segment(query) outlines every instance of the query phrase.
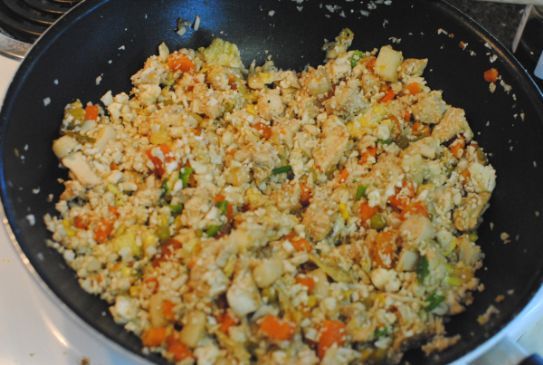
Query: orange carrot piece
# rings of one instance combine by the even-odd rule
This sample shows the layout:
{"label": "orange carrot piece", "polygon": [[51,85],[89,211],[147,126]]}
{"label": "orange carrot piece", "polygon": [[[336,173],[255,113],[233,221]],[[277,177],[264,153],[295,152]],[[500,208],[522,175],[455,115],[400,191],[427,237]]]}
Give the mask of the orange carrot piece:
{"label": "orange carrot piece", "polygon": [[373,262],[377,264],[377,266],[389,269],[393,264],[393,257],[396,250],[396,241],[397,235],[395,231],[385,231],[377,234],[375,240],[370,248],[370,255]]}
{"label": "orange carrot piece", "polygon": [[395,95],[394,91],[390,87],[385,91],[385,95],[378,101],[381,103],[386,103],[391,101],[394,99]]}
{"label": "orange carrot piece", "polygon": [[98,119],[99,109],[97,105],[92,105],[90,104],[86,106],[85,111],[85,120],[96,120]]}
{"label": "orange carrot piece", "polygon": [[94,230],[94,238],[98,243],[102,243],[106,242],[113,230],[113,222],[109,220],[105,219],[102,219],[97,225]]}
{"label": "orange carrot piece", "polygon": [[364,202],[360,204],[359,214],[360,218],[363,223],[370,219],[377,213],[378,209],[377,207],[372,207],[366,202]]}
{"label": "orange carrot piece", "polygon": [[188,72],[192,71],[195,67],[194,63],[185,55],[181,53],[174,53],[169,56],[167,61],[168,67],[171,71],[177,71]]}
{"label": "orange carrot piece", "polygon": [[74,225],[76,228],[83,229],[87,229],[89,225],[89,223],[87,219],[81,216],[76,216],[74,219]]}
{"label": "orange carrot piece", "polygon": [[252,127],[260,133],[264,139],[268,139],[272,137],[272,129],[268,126],[265,124],[261,122],[258,122],[252,125]]}
{"label": "orange carrot piece", "polygon": [[178,339],[174,336],[170,335],[166,340],[167,344],[167,352],[170,353],[175,361],[180,361],[191,357],[192,359],[193,355],[189,348]]}
{"label": "orange carrot piece", "polygon": [[144,331],[141,338],[144,346],[149,347],[156,347],[162,344],[166,337],[167,331],[165,327],[154,327]]}
{"label": "orange carrot piece", "polygon": [[408,90],[410,94],[415,95],[422,91],[422,87],[419,83],[415,82],[413,82],[406,85],[406,89]]}
{"label": "orange carrot piece", "polygon": [[339,183],[344,183],[347,179],[349,175],[349,173],[347,169],[345,168],[343,169],[342,169],[338,175],[338,179]]}
{"label": "orange carrot piece", "polygon": [[218,194],[213,198],[213,202],[215,203],[219,203],[226,200],[225,196],[222,194]]}
{"label": "orange carrot piece", "polygon": [[259,328],[260,332],[270,339],[277,341],[282,341],[290,339],[294,335],[295,331],[295,326],[288,321],[282,320],[275,316],[271,315],[267,315],[260,320]]}
{"label": "orange carrot piece", "polygon": [[174,310],[175,304],[171,301],[167,299],[165,299],[162,303],[162,312],[164,316],[166,319],[171,321],[175,319],[175,315]]}
{"label": "orange carrot piece", "polygon": [[297,284],[299,284],[306,287],[308,291],[309,292],[310,292],[314,289],[315,285],[315,283],[314,279],[308,276],[297,276],[295,280]]}
{"label": "orange carrot piece", "polygon": [[318,349],[317,347],[318,356],[322,359],[325,355],[327,350],[335,344],[340,346],[344,343],[345,337],[345,325],[343,322],[336,320],[325,320],[321,328],[320,335],[318,341]]}
{"label": "orange carrot piece", "polygon": [[302,251],[311,252],[313,248],[310,242],[303,238],[296,235],[295,232],[291,232],[286,236],[284,237],[289,240],[293,246],[295,250],[300,252]]}
{"label": "orange carrot piece", "polygon": [[361,158],[360,159],[359,164],[363,165],[367,163],[371,157],[375,157],[377,153],[377,148],[372,146],[370,146],[361,154]]}
{"label": "orange carrot piece", "polygon": [[486,82],[496,82],[499,76],[499,73],[497,69],[495,68],[491,68],[483,72],[483,77]]}
{"label": "orange carrot piece", "polygon": [[229,328],[237,324],[238,320],[227,311],[226,310],[218,319],[219,325],[219,329],[224,333],[228,334],[228,332]]}

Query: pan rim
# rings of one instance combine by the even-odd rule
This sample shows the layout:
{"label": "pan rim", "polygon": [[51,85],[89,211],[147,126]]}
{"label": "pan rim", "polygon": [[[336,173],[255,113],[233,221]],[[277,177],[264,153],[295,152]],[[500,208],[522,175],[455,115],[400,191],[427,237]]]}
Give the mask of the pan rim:
{"label": "pan rim", "polygon": [[[37,271],[30,260],[24,252],[21,245],[17,239],[3,204],[10,202],[2,178],[0,217],[13,247],[32,277],[54,302],[77,323],[89,328],[97,339],[120,350],[134,360],[149,362],[141,352],[135,352],[112,338],[78,315],[76,311],[60,298]],[[41,55],[45,44],[52,42],[66,30],[60,26],[76,23],[80,16],[84,16],[86,13],[102,6],[111,0],[102,0],[95,2],[81,2],[58,20],[43,34],[36,41],[19,67],[6,93],[6,99],[17,91],[18,84],[24,82],[26,75],[27,69],[32,67],[32,59]],[[532,288],[523,306],[505,318],[505,325],[491,336],[470,348],[467,353],[454,360],[452,364],[462,364],[475,359],[499,342],[508,333],[512,332],[530,319],[530,316],[538,305],[543,308],[543,286],[540,282],[538,287]],[[459,19],[462,19],[475,34],[479,38],[488,42],[492,47],[513,69],[517,70],[517,76],[532,85],[532,89],[527,94],[527,99],[530,103],[543,102],[543,92],[538,86],[527,70],[514,56],[510,51],[489,32],[472,18],[445,0],[438,0],[438,4],[445,7]],[[5,117],[11,107],[5,102],[0,113],[0,127],[7,122]],[[4,154],[0,149],[0,161],[3,161]],[[0,172],[0,177],[4,177],[4,168]]]}

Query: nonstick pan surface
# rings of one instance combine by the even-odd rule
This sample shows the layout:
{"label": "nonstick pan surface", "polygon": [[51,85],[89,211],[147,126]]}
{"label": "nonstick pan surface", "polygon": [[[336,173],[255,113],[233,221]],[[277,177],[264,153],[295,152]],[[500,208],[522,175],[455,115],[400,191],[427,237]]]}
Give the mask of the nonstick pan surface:
{"label": "nonstick pan surface", "polygon": [[[391,43],[407,57],[429,58],[426,77],[432,89],[444,89],[444,98],[448,103],[465,109],[470,123],[498,174],[497,187],[481,228],[478,241],[486,255],[483,268],[477,273],[486,289],[475,294],[474,303],[463,314],[453,317],[447,326],[450,335],[462,334],[460,343],[427,359],[416,349],[407,353],[406,360],[416,364],[449,362],[471,351],[506,325],[524,307],[541,284],[543,263],[543,240],[541,236],[543,205],[543,99],[541,93],[518,62],[482,28],[443,1],[400,0],[368,10],[368,2],[316,2],[273,1],[125,0],[84,1],[63,18],[39,40],[20,67],[6,96],[0,119],[0,175],[1,195],[7,219],[19,247],[46,286],[78,316],[100,333],[133,353],[141,354],[139,339],[115,324],[109,315],[106,303],[82,290],[75,276],[58,253],[45,245],[49,235],[42,220],[43,214],[54,213],[54,201],[63,190],[57,179],[67,177],[51,150],[52,140],[57,137],[64,106],[78,98],[84,101],[96,101],[109,89],[115,93],[130,90],[129,76],[142,67],[143,62],[163,40],[172,48],[207,46],[216,35],[239,45],[246,66],[254,59],[261,63],[270,54],[279,67],[301,70],[308,64],[315,65],[323,61],[324,55],[321,49],[324,39],[333,39],[343,27],[349,27],[356,33],[352,48],[365,50]],[[500,84],[492,94],[481,74],[491,66],[498,68],[504,80],[512,89],[508,93]],[[198,15],[201,19],[200,29],[180,36],[175,31],[177,18],[192,20]],[[482,327],[476,320],[492,303],[500,312]],[[500,238],[506,231],[511,241],[506,244]],[[152,362],[163,363],[162,358],[147,356]],[[496,304],[495,297],[504,294],[505,301]]]}

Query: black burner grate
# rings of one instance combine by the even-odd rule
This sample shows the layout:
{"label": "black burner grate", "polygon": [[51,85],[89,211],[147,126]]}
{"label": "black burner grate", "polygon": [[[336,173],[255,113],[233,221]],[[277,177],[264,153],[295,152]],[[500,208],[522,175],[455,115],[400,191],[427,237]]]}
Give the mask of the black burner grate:
{"label": "black burner grate", "polygon": [[25,42],[33,43],[38,36],[40,35],[58,18],[81,0],[0,0],[0,31],[6,33],[12,37]]}

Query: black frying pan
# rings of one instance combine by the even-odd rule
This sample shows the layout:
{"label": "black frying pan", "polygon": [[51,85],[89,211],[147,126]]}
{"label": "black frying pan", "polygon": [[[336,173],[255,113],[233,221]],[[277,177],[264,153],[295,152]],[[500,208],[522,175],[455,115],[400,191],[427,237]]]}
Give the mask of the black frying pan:
{"label": "black frying pan", "polygon": [[[342,9],[331,12],[316,1],[303,1],[303,11],[298,11],[293,0],[252,2],[181,0],[177,1],[127,0],[85,1],[61,20],[41,38],[22,64],[7,94],[0,120],[0,173],[1,195],[8,221],[20,247],[42,280],[74,312],[96,330],[130,351],[141,355],[139,338],[124,331],[107,315],[107,304],[83,291],[59,254],[45,245],[48,234],[40,217],[55,210],[47,195],[58,197],[62,188],[57,179],[65,176],[51,150],[51,142],[57,135],[65,104],[79,98],[85,101],[95,101],[110,88],[114,92],[130,89],[129,76],[141,67],[145,58],[156,52],[159,42],[166,41],[170,48],[206,46],[217,35],[238,44],[246,64],[255,59],[261,63],[269,52],[280,67],[301,69],[307,64],[316,65],[323,60],[322,46],[324,38],[331,39],[344,27],[349,26],[357,34],[352,48],[367,50],[390,42],[389,37],[401,38],[401,43],[394,45],[408,57],[429,57],[426,78],[433,89],[444,89],[444,97],[450,104],[464,108],[472,127],[498,173],[498,185],[480,231],[480,243],[486,255],[484,268],[478,273],[486,288],[484,292],[475,294],[474,304],[464,313],[451,319],[447,327],[450,334],[462,334],[462,341],[432,358],[426,358],[416,349],[405,356],[412,364],[443,363],[456,359],[476,348],[510,322],[540,288],[543,275],[543,241],[541,235],[543,204],[543,97],[525,71],[506,49],[474,22],[442,1],[419,1],[395,0],[392,6],[381,5],[367,17],[359,12],[368,8],[358,1],[341,3]],[[492,95],[482,77],[483,71],[490,67],[488,52],[499,56],[493,66],[498,68],[515,95],[505,93],[501,87]],[[182,37],[174,32],[177,17],[192,20],[198,14],[202,19],[198,32],[189,31]],[[479,325],[476,319],[492,303],[501,311],[484,326]],[[506,245],[499,238],[500,232],[508,232],[513,241]],[[31,213],[37,218],[34,226],[24,217]],[[504,302],[494,303],[495,296],[505,293]],[[154,355],[147,358],[160,364],[164,361]],[[465,51],[458,46],[461,40],[469,45]],[[100,74],[103,81],[97,86],[96,79]],[[44,106],[45,98],[50,98],[51,104]],[[36,195],[32,190],[39,186],[41,190]],[[450,33],[437,32],[440,27]]]}

